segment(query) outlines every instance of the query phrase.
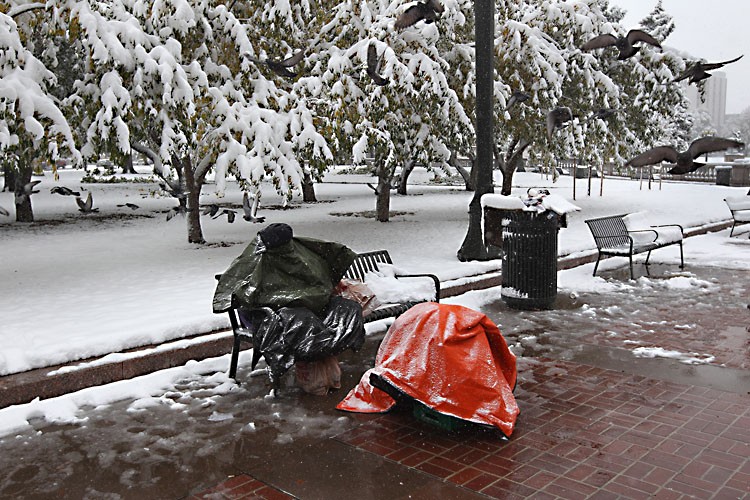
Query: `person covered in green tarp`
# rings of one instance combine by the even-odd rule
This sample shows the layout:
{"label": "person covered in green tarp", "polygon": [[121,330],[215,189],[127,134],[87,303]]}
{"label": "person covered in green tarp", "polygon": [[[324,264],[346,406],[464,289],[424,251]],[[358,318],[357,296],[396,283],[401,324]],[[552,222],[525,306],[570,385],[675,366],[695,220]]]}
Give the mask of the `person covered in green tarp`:
{"label": "person covered in green tarp", "polygon": [[291,226],[278,223],[265,227],[220,277],[213,299],[213,311],[219,313],[237,307],[241,322],[252,327],[254,348],[265,358],[271,370],[272,379],[279,377],[294,364],[295,360],[312,361],[335,355],[349,348],[358,350],[364,342],[364,325],[361,306],[357,303],[337,296],[332,298],[333,290],[356,257],[356,253],[342,244],[303,237],[294,237]]}

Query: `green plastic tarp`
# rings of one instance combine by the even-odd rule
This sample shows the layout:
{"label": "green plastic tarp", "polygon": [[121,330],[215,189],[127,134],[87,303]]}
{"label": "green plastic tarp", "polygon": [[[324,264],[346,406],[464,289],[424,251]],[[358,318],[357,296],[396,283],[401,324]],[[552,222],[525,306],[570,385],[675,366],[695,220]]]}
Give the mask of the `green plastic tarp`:
{"label": "green plastic tarp", "polygon": [[250,243],[239,257],[234,260],[219,280],[213,299],[213,312],[220,313],[234,307],[248,310],[259,307],[304,307],[320,315],[329,301],[333,289],[356,257],[356,253],[342,244],[304,237],[295,237],[290,241],[274,248],[267,248],[261,253],[257,253],[259,238]]}

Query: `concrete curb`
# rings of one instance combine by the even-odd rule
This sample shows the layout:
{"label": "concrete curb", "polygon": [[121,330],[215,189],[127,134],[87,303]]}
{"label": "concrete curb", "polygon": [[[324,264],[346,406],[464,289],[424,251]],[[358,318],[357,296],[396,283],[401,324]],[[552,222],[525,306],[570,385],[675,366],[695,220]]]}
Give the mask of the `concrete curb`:
{"label": "concrete curb", "polygon": [[[132,378],[157,371],[183,365],[190,360],[199,360],[229,354],[232,348],[231,330],[220,330],[226,333],[226,337],[217,339],[214,334],[209,340],[201,338],[218,332],[211,332],[193,337],[187,346],[184,341],[174,342],[179,345],[170,349],[167,343],[162,350],[152,351],[156,346],[147,346],[129,351],[133,356],[121,361],[94,364],[77,369],[55,373],[66,365],[70,367],[95,362],[98,358],[77,361],[69,364],[42,368],[16,374],[0,377],[0,408],[29,402],[37,398],[46,399],[77,391],[86,388]],[[503,279],[498,271],[465,279],[461,283],[452,285],[448,282],[442,289],[441,298],[457,296],[472,290],[479,290],[500,286]],[[558,270],[570,269],[596,260],[597,250],[580,254],[563,256],[558,259]],[[729,228],[732,222],[721,222],[687,230],[686,237],[696,236]]]}

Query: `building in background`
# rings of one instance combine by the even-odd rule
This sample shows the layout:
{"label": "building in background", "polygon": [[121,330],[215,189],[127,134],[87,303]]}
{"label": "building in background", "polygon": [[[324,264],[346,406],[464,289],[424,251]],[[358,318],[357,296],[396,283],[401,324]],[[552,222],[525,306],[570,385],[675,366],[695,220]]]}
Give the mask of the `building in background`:
{"label": "building in background", "polygon": [[687,85],[686,90],[686,94],[691,103],[691,111],[702,111],[707,114],[714,129],[718,131],[723,129],[726,119],[726,108],[727,82],[726,73],[721,71],[714,71],[708,79],[704,80],[704,93],[702,97],[699,90],[695,84]]}

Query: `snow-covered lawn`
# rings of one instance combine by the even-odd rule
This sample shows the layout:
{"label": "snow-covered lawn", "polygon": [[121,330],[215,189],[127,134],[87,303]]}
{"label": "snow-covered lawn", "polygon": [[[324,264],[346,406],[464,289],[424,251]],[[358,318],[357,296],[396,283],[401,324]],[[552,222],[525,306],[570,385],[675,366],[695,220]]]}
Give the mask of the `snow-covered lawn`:
{"label": "snow-covered lawn", "polygon": [[[57,183],[48,172],[32,199],[37,222],[31,225],[14,224],[12,217],[0,217],[0,375],[86,358],[147,344],[158,343],[227,326],[226,315],[213,315],[211,308],[216,273],[221,273],[265,224],[249,224],[240,218],[232,225],[224,218],[202,217],[207,246],[188,244],[184,219],[176,217],[166,222],[166,213],[177,201],[160,195],[155,183],[80,184],[82,171],[62,170]],[[468,228],[468,204],[473,195],[461,187],[428,183],[432,175],[420,170],[413,173],[409,196],[392,195],[391,208],[394,214],[389,223],[379,223],[361,215],[374,210],[375,200],[367,176],[331,173],[316,189],[319,203],[303,204],[297,199],[286,210],[270,185],[265,186],[259,214],[266,217],[266,223],[285,222],[293,227],[295,234],[342,242],[357,251],[388,248],[397,266],[414,272],[433,272],[445,281],[499,269],[500,261],[460,263],[455,256]],[[577,198],[574,203],[583,209],[568,217],[568,227],[560,231],[560,255],[592,252],[595,246],[583,220],[593,217],[647,210],[654,224],[678,223],[688,228],[729,219],[729,212],[722,198],[728,195],[745,195],[747,188],[669,182],[649,189],[635,180],[605,179],[603,196],[599,196],[599,179],[593,179],[592,195],[587,197],[586,180],[577,179]],[[750,244],[745,235],[728,240],[728,231],[688,239],[685,245],[685,261],[750,269]],[[565,176],[555,183],[536,173],[517,173],[515,193],[524,193],[528,187],[543,187],[572,201],[572,178]],[[49,193],[55,184],[92,192],[97,214],[81,215],[73,198]],[[241,205],[241,192],[231,183],[224,198],[217,199],[210,185],[205,187],[202,201]],[[586,271],[565,287],[591,289],[603,282]],[[680,257],[676,248],[656,251],[651,259],[675,261]],[[0,192],[0,206],[12,209],[12,193]],[[603,266],[625,265],[625,259],[612,259]],[[127,202],[139,205],[138,210],[116,206]]]}

